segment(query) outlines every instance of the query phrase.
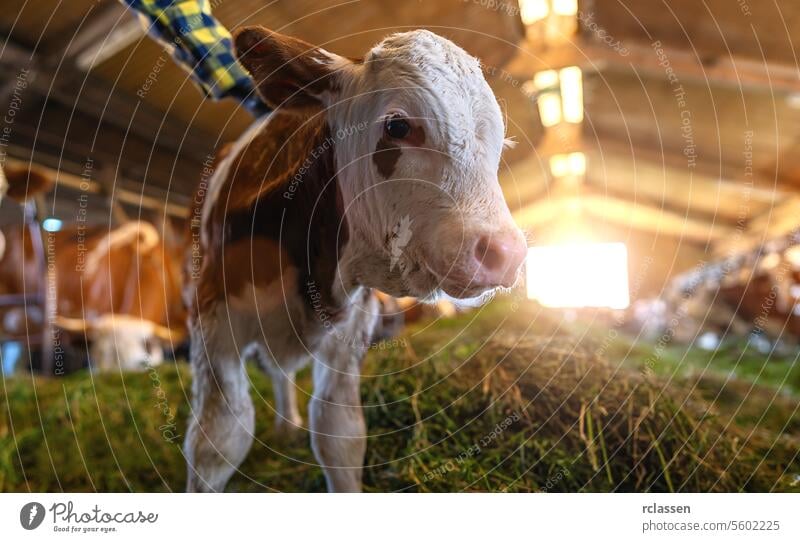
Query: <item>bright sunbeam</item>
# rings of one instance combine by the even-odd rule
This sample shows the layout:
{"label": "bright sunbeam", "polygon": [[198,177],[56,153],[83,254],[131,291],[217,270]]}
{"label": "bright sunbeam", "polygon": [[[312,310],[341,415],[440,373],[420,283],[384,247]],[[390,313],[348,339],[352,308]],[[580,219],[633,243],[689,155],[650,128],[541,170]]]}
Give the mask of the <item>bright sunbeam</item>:
{"label": "bright sunbeam", "polygon": [[629,304],[628,276],[627,267],[627,247],[622,243],[576,243],[570,244],[536,247],[529,248],[526,263],[527,294],[529,298],[537,300],[544,306],[558,308],[605,307],[616,309],[625,309]]}

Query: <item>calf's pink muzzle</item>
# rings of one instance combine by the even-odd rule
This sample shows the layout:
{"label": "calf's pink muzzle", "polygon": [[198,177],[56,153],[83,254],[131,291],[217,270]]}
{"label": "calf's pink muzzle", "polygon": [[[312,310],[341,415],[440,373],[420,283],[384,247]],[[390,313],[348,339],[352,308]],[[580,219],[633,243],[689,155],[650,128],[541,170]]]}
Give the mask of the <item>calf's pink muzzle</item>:
{"label": "calf's pink muzzle", "polygon": [[471,278],[472,285],[489,288],[498,287],[511,287],[515,285],[519,273],[519,269],[527,254],[527,245],[524,237],[520,231],[515,229],[510,231],[495,233],[487,233],[479,236],[474,242],[472,253],[474,271]]}

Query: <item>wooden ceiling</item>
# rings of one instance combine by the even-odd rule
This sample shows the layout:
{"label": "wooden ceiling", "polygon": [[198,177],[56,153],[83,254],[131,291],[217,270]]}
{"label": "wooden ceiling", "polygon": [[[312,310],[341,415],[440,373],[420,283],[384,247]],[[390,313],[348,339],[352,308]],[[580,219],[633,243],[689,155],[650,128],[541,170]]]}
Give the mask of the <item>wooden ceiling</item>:
{"label": "wooden ceiling", "polygon": [[690,51],[710,63],[716,59],[733,57],[797,67],[796,41],[800,27],[800,12],[795,2],[760,0],[591,0],[580,3],[583,13],[594,13],[594,20],[611,35],[624,42],[649,44],[657,40],[672,49]]}
{"label": "wooden ceiling", "polygon": [[[241,0],[220,2],[214,12],[228,28],[259,23],[347,55],[358,56],[389,32],[424,26],[449,37],[482,60],[488,77],[507,115],[508,132],[519,144],[505,155],[500,180],[512,210],[537,242],[550,242],[578,230],[596,238],[628,241],[633,266],[649,256],[673,263],[660,265],[649,286],[658,290],[668,275],[729,252],[751,248],[766,238],[793,230],[800,215],[800,166],[794,158],[800,154],[800,78],[793,36],[800,36],[800,3],[746,0],[580,0],[578,33],[558,37],[557,43],[535,43],[527,39],[515,2],[503,4],[461,0],[299,0],[285,1]],[[87,76],[124,102],[133,98],[157,65],[160,71],[136,113],[123,113],[102,121],[137,127],[140,139],[109,153],[135,154],[119,171],[134,187],[137,181],[189,195],[197,170],[190,166],[219,143],[235,138],[251,120],[232,103],[203,100],[186,76],[151,39],[140,35],[90,71]],[[52,68],[74,39],[100,18],[111,35],[131,19],[125,12],[107,11],[113,0],[7,0],[0,17],[0,35],[36,54],[41,65]],[[577,134],[557,138],[542,127],[537,108],[524,86],[537,71],[574,65],[583,69],[585,119]],[[556,151],[584,151],[588,170],[579,191],[563,189],[548,173],[548,157]],[[173,131],[149,138],[143,111]],[[142,167],[148,143],[152,143],[153,166]],[[195,138],[181,147],[182,134]]]}
{"label": "wooden ceiling", "polygon": [[[435,2],[368,0],[298,0],[274,2],[241,0],[234,2],[220,2],[214,13],[225,26],[232,29],[245,25],[257,24],[298,37],[341,54],[354,57],[362,56],[374,45],[389,33],[416,28],[428,28],[452,39],[491,65],[502,65],[515,54],[516,45],[523,35],[523,29],[519,20],[504,13],[484,9],[479,4],[457,0],[439,0]],[[172,64],[165,66],[146,99],[166,112],[211,134],[223,133],[223,139],[232,140],[243,130],[252,119],[231,103],[217,104],[202,100],[185,73]],[[108,80],[118,81],[128,91],[135,93],[147,77],[162,52],[152,40],[143,38],[97,68],[96,72]]]}
{"label": "wooden ceiling", "polygon": [[[504,189],[518,220],[532,228],[534,238],[544,242],[558,241],[578,232],[595,239],[627,241],[631,252],[631,274],[635,274],[646,252],[656,261],[674,255],[675,266],[649,276],[645,289],[659,291],[670,274],[738,251],[755,249],[771,238],[791,231],[800,225],[800,170],[794,158],[800,151],[800,76],[792,36],[800,36],[800,5],[793,3],[735,2],[720,0],[586,0],[579,3],[579,31],[556,45],[525,43],[505,69],[524,80],[541,70],[577,65],[583,69],[585,118],[579,144],[568,138],[562,152],[584,151],[588,167],[581,191],[566,189],[548,175],[547,155],[559,151],[559,138],[546,138],[503,175]],[[671,242],[673,254],[662,252]]]}

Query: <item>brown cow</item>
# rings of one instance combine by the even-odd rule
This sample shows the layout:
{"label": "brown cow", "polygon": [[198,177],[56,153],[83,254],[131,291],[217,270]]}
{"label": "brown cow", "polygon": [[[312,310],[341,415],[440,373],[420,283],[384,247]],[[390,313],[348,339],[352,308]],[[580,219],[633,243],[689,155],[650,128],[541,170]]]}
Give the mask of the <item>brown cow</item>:
{"label": "brown cow", "polygon": [[[6,250],[0,262],[0,294],[24,294],[28,297],[47,290],[55,294],[55,325],[74,332],[85,332],[92,345],[91,356],[96,367],[107,367],[115,360],[124,368],[135,367],[145,359],[156,362],[162,359],[157,345],[164,341],[179,341],[184,329],[185,315],[180,295],[181,285],[177,251],[165,247],[153,225],[142,222],[132,222],[111,230],[101,227],[73,227],[57,232],[43,232],[48,274],[44,276],[35,255],[29,229],[17,226],[5,230]],[[7,334],[32,336],[42,328],[44,315],[26,306],[23,318],[19,318],[19,311],[6,311],[4,321]],[[106,359],[112,351],[108,344],[116,345],[116,354],[110,359]],[[48,284],[42,284],[42,280],[53,280],[54,289]]]}

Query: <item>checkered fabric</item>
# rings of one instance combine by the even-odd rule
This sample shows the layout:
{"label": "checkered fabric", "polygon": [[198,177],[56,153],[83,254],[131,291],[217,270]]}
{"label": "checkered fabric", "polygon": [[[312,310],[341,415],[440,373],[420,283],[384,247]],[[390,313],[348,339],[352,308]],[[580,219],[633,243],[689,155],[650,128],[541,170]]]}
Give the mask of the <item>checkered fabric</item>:
{"label": "checkered fabric", "polygon": [[177,63],[189,72],[193,79],[206,95],[215,99],[230,97],[240,100],[245,108],[258,117],[270,111],[254,91],[252,78],[234,57],[232,37],[228,30],[213,17],[209,0],[119,0],[138,15],[152,37],[166,46]]}

